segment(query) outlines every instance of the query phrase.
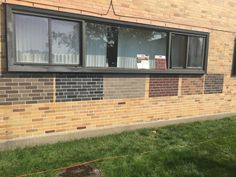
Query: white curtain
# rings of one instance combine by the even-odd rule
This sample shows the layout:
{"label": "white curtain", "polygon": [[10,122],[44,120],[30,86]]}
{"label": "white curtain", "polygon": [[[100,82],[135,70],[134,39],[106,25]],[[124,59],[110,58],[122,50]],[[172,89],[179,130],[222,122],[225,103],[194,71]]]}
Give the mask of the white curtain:
{"label": "white curtain", "polygon": [[79,54],[62,54],[64,53],[60,54],[60,53],[58,54],[54,54],[56,53],[52,54],[53,62],[55,64],[79,64],[80,56]]}
{"label": "white curtain", "polygon": [[17,62],[39,63],[48,63],[49,52],[48,45],[48,19],[39,17],[30,16],[15,14],[15,18],[16,38],[16,54]]}
{"label": "white curtain", "polygon": [[75,22],[59,20],[52,20],[51,23],[52,46],[52,62],[55,64],[79,64],[80,54],[80,48],[79,43],[80,39],[79,32],[79,23]]}
{"label": "white curtain", "polygon": [[166,33],[158,33],[160,32],[146,30],[129,28],[119,28],[118,43],[118,54],[117,67],[124,68],[137,68],[137,54],[144,54],[150,57],[150,68],[154,68],[155,66],[154,59],[155,55],[166,55]]}
{"label": "white curtain", "polygon": [[87,23],[86,28],[86,38],[87,46],[86,53],[87,51],[86,58],[86,66],[89,67],[106,67],[107,65],[106,57],[107,47],[107,32],[106,27],[107,26],[93,23]]}
{"label": "white curtain", "polygon": [[204,38],[200,37],[190,37],[189,40],[189,53],[188,51],[189,57],[189,61],[188,66],[193,67],[202,67],[203,63],[204,45]]}

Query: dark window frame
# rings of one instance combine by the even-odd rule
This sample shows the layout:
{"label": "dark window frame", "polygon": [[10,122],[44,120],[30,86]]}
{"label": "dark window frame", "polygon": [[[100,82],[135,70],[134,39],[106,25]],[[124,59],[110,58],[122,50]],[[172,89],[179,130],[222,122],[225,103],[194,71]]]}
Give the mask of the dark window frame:
{"label": "dark window frame", "polygon": [[233,52],[232,66],[232,74],[230,74],[234,77],[236,77],[236,37],[234,41]]}
{"label": "dark window frame", "polygon": [[[205,61],[207,57],[206,52],[207,52],[206,49],[208,48],[206,48],[208,44],[206,42],[208,41],[207,36],[200,35],[196,34],[190,34],[175,32],[171,32],[170,35],[170,42],[172,42],[172,34],[180,35],[182,36],[186,36],[187,38],[186,46],[185,61],[185,66],[183,67],[173,67],[171,63],[172,62],[171,60],[171,56],[170,59],[170,65],[169,69],[183,69],[200,70],[198,69],[202,70],[206,70],[206,67],[205,67],[207,63],[205,63]],[[204,41],[203,49],[203,53],[202,66],[200,67],[194,67],[188,66],[189,58],[190,39],[190,37],[199,37],[203,38],[205,42]],[[171,44],[169,50],[171,50],[172,45]]]}
{"label": "dark window frame", "polygon": [[[14,54],[13,52],[14,60],[14,64],[17,65],[31,65],[54,66],[73,66],[82,67],[82,47],[82,38],[81,40],[82,32],[82,23],[84,22],[80,21],[71,19],[64,19],[51,17],[47,16],[43,16],[31,14],[20,13],[16,12],[18,13],[13,13],[17,15],[27,15],[36,17],[40,17],[47,18],[48,20],[48,45],[49,53],[48,62],[46,63],[39,63],[21,62],[17,62],[16,53],[16,40],[15,35],[16,30],[15,26],[15,22],[13,23],[14,35],[13,33],[14,39]],[[75,22],[79,24],[79,35],[80,39],[79,43],[80,53],[80,59],[79,64],[53,64],[52,61],[52,33],[51,35],[52,29],[52,20],[59,20],[71,22]]]}
{"label": "dark window frame", "polygon": [[[75,18],[62,17],[58,17],[53,15],[49,15],[36,13],[29,11],[22,11],[17,8],[7,7],[10,5],[7,5],[6,10],[6,25],[8,25],[12,26],[12,30],[9,30],[9,26],[5,26],[7,27],[7,50],[8,66],[8,70],[11,71],[11,69],[19,71],[29,71],[33,70],[37,72],[39,71],[46,72],[56,72],[60,70],[65,70],[69,72],[72,69],[81,67],[83,63],[83,44],[82,39],[83,41],[82,27],[84,22]],[[27,15],[36,17],[40,17],[47,18],[49,23],[48,28],[49,50],[49,54],[48,63],[39,63],[21,62],[17,62],[16,55],[16,47],[15,28],[15,24],[14,17],[12,17],[16,14],[23,15]],[[52,48],[51,27],[51,21],[53,20],[58,20],[69,21],[79,23],[80,27],[79,28],[80,42],[79,40],[80,48],[80,59],[79,64],[53,64],[52,61]],[[11,48],[8,47],[11,46]]]}
{"label": "dark window frame", "polygon": [[187,40],[185,48],[186,46],[185,60],[185,64],[184,62],[185,66],[183,67],[176,67],[172,66],[172,59],[170,55],[169,58],[170,56],[169,62],[170,60],[170,66],[167,68],[172,69],[185,69],[187,65],[188,55],[188,50],[189,42],[188,35],[184,33],[181,33],[171,32],[169,37],[170,39],[170,44],[171,42],[169,50],[171,51],[172,49],[172,35],[177,35],[184,36],[188,39]]}
{"label": "dark window frame", "polygon": [[[169,74],[203,74],[207,72],[208,44],[209,46],[209,32],[204,32],[163,27],[132,22],[123,21],[83,15],[74,14],[65,12],[60,12],[49,10],[44,9],[21,6],[16,5],[6,4],[6,19],[7,51],[7,55],[8,71],[11,72],[74,72],[101,73],[132,73]],[[113,26],[116,25],[126,27],[130,27],[147,29],[154,30],[167,33],[167,52],[166,56],[167,66],[167,70],[140,69],[129,69],[110,67],[112,68],[85,67],[84,65],[86,57],[86,38],[85,23],[90,22],[105,24]],[[19,63],[15,63],[16,58],[15,56],[16,50],[14,47],[15,43],[14,30],[14,19],[13,15],[16,13],[25,14],[55,19],[71,21],[80,22],[80,51],[80,65],[76,65],[62,64],[61,65],[55,64],[51,65],[45,64]],[[200,36],[205,38],[204,54],[203,63],[203,68],[187,68],[183,69],[175,68],[171,68],[170,54],[171,40],[171,34],[173,33],[194,36]]]}

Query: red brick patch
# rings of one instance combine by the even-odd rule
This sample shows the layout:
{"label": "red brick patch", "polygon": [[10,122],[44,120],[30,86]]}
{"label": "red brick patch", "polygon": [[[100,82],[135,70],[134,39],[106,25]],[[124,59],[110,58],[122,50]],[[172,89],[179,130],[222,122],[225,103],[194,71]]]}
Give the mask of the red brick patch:
{"label": "red brick patch", "polygon": [[161,75],[159,76],[150,76],[149,94],[149,97],[154,97],[171,96],[177,96],[178,94],[178,87],[179,77],[174,75],[173,76],[169,76]]}

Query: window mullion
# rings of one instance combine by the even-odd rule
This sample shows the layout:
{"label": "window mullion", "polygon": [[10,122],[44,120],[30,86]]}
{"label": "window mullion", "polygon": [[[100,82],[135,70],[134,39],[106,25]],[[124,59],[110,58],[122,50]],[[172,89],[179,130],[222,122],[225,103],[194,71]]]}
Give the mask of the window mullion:
{"label": "window mullion", "polygon": [[[107,36],[108,40],[107,45],[107,62],[109,67],[117,67],[117,59],[118,43],[118,35],[117,28],[112,26],[107,28]],[[113,40],[114,44],[112,46],[109,44],[111,40],[112,42]]]}
{"label": "window mullion", "polygon": [[81,33],[80,42],[80,47],[81,45],[80,49],[81,51],[80,66],[85,67],[86,65],[86,55],[87,51],[86,53],[87,48],[86,37],[86,25],[85,21],[82,21],[82,27],[80,28],[81,30],[80,35]]}
{"label": "window mullion", "polygon": [[186,52],[186,58],[185,63],[186,61],[185,66],[186,69],[188,67],[189,53],[189,42],[190,44],[189,40],[190,38],[191,37],[187,36],[187,44],[186,49],[187,47]]}
{"label": "window mullion", "polygon": [[201,67],[204,71],[205,60],[206,46],[206,38],[204,38],[204,40],[202,50],[203,55],[202,56],[202,60]]}
{"label": "window mullion", "polygon": [[51,66],[52,62],[52,40],[51,25],[51,18],[48,18],[48,30],[49,42],[49,46],[48,44],[49,48],[49,63]]}
{"label": "window mullion", "polygon": [[168,59],[167,64],[167,69],[171,68],[171,37],[172,33],[170,31],[169,34],[168,42],[167,46],[168,44],[167,49],[168,53],[167,54],[167,61]]}

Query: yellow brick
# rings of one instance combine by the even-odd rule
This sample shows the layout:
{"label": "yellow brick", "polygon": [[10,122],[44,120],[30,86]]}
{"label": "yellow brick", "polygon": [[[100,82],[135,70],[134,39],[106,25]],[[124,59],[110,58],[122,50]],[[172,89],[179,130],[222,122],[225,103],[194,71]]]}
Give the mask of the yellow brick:
{"label": "yellow brick", "polygon": [[[84,126],[88,129],[99,127],[126,125],[136,123],[168,119],[198,116],[204,116],[222,113],[236,113],[236,79],[231,76],[231,72],[234,42],[236,27],[235,12],[236,2],[228,0],[216,2],[212,0],[205,1],[203,0],[193,1],[171,0],[167,1],[157,0],[138,0],[134,1],[120,0],[114,0],[115,15],[111,10],[107,15],[103,15],[107,10],[110,0],[92,0],[88,1],[82,0],[73,0],[69,1],[65,0],[1,0],[0,3],[5,2],[12,4],[24,5],[53,10],[93,16],[155,25],[167,27],[210,32],[210,41],[208,63],[208,73],[225,74],[224,86],[224,90],[222,94],[203,95],[181,95],[179,89],[179,96],[149,98],[149,77],[146,78],[145,93],[145,97],[141,98],[118,99],[112,100],[90,101],[56,103],[54,98],[54,103],[42,103],[27,105],[0,106],[0,127],[7,127],[5,128],[0,128],[0,141],[13,138],[43,135],[45,131],[52,130],[56,132],[68,132],[79,131],[76,127]],[[0,65],[0,71],[6,71],[6,58],[2,55]],[[38,109],[41,107],[48,107],[56,112],[47,112]],[[10,136],[1,134],[7,129],[12,131]],[[22,113],[12,112],[16,108],[26,110]],[[1,41],[0,49],[2,54],[4,50],[4,42]],[[2,120],[5,116],[10,118],[6,121]],[[31,129],[36,129],[38,131],[26,132]],[[125,105],[118,105],[119,102],[125,102]],[[33,121],[33,119],[44,119],[41,121]],[[1,35],[4,34],[3,28],[1,28]],[[181,90],[181,78],[179,87]],[[5,19],[1,19],[1,23]]]}

